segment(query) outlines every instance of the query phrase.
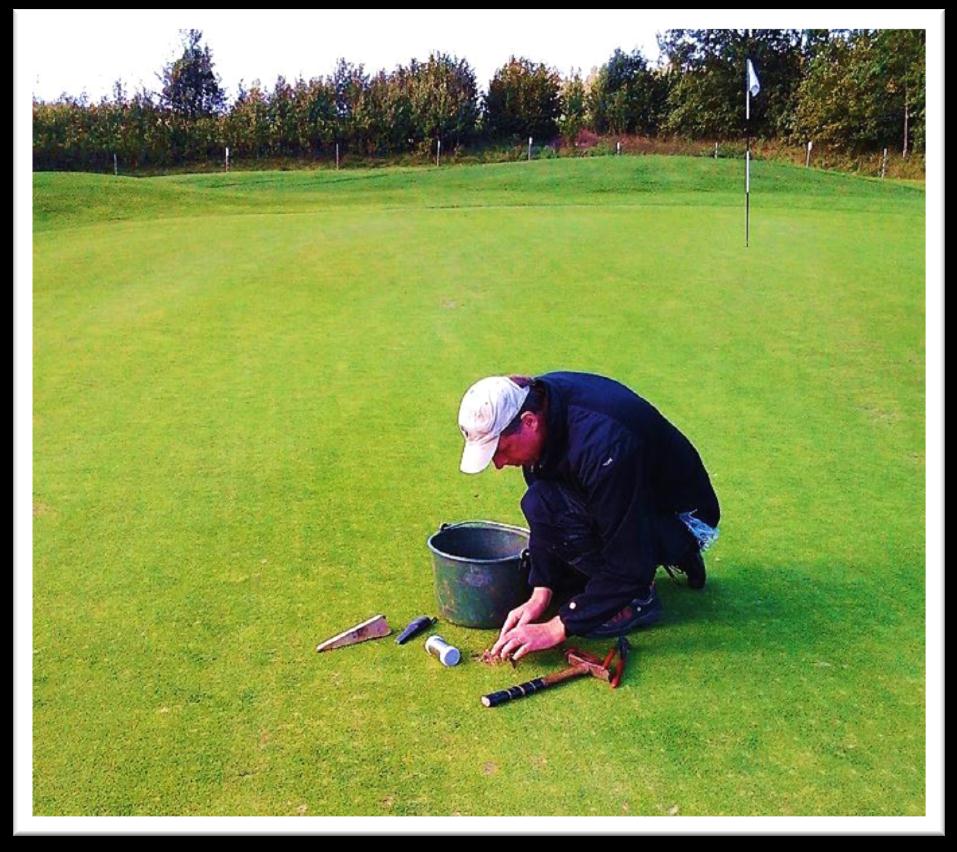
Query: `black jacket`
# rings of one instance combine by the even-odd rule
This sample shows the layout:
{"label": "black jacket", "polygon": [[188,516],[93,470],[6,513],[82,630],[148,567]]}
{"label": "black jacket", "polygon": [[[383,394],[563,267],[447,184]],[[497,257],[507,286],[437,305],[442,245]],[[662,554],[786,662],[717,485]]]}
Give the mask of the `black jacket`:
{"label": "black jacket", "polygon": [[714,527],[718,522],[718,503],[698,452],[686,438],[648,402],[614,380],[584,373],[556,372],[538,377],[546,388],[548,404],[546,442],[538,465],[522,468],[530,489],[521,503],[530,527],[531,585],[555,589],[569,564],[589,577],[584,591],[563,605],[559,613],[568,634],[584,634],[617,613],[635,597],[646,593],[662,555],[662,525],[676,525],[676,513],[690,511]]}

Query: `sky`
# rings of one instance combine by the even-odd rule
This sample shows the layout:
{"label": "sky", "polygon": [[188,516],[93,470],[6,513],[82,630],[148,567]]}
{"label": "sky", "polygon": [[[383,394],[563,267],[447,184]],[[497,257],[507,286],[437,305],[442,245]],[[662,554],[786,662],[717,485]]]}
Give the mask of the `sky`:
{"label": "sky", "polygon": [[413,58],[423,60],[438,50],[469,61],[481,90],[512,54],[550,65],[564,75],[577,68],[584,74],[606,62],[616,47],[629,52],[637,48],[651,61],[658,57],[656,32],[668,28],[664,18],[649,12],[500,12],[422,11],[335,12],[331,11],[238,12],[180,10],[176,11],[18,11],[17,47],[28,67],[34,97],[52,101],[64,92],[76,96],[85,91],[92,101],[112,94],[113,83],[120,78],[130,92],[142,87],[159,89],[157,74],[182,52],[181,30],[198,29],[211,50],[215,69],[231,100],[241,79],[248,86],[255,78],[271,89],[280,73],[288,80],[330,75],[339,56],[366,67],[367,71],[391,70]]}
{"label": "sky", "polygon": [[92,10],[15,10],[14,49],[18,72],[27,74],[34,98],[53,101],[63,93],[78,96],[85,92],[92,102],[112,94],[114,81],[122,80],[129,94],[141,88],[158,90],[161,68],[182,54],[181,30],[199,29],[212,53],[215,68],[230,100],[235,96],[241,79],[247,86],[256,79],[271,89],[280,74],[288,80],[331,75],[340,56],[375,73],[441,51],[469,61],[481,90],[512,54],[547,64],[566,76],[578,68],[583,76],[605,63],[617,47],[629,53],[637,48],[652,63],[658,58],[657,33],[676,27],[763,27],[922,26],[907,11],[781,10],[698,10],[479,11],[471,10],[354,11]]}

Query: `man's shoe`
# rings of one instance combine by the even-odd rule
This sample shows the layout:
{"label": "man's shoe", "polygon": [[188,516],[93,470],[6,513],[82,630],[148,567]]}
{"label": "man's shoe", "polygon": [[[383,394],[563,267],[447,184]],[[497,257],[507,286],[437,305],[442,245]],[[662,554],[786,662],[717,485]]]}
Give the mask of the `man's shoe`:
{"label": "man's shoe", "polygon": [[691,555],[680,563],[673,567],[678,571],[684,573],[687,577],[688,587],[695,589],[700,589],[704,587],[706,580],[706,572],[703,558],[699,549],[694,549]]}
{"label": "man's shoe", "polygon": [[638,628],[652,625],[660,620],[663,611],[654,586],[652,585],[649,594],[643,598],[636,598],[616,615],[603,624],[586,634],[586,638],[598,638],[622,636]]}

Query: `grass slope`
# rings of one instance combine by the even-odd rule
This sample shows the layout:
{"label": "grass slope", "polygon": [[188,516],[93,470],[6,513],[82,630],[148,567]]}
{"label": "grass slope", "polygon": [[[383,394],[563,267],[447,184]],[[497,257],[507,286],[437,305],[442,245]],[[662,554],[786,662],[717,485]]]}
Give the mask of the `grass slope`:
{"label": "grass slope", "polygon": [[[329,208],[371,206],[380,209],[590,205],[611,206],[741,206],[743,185],[741,161],[658,156],[543,161],[448,168],[393,168],[283,172],[238,172],[143,179],[83,174],[36,173],[34,228],[125,220],[161,219],[218,213],[310,213]],[[759,207],[828,207],[889,212],[901,205],[924,204],[922,187],[763,162],[752,163],[753,203]]]}
{"label": "grass slope", "polygon": [[[916,815],[924,810],[924,347],[923,192],[914,188],[757,162],[753,168],[751,248],[744,250],[740,162],[644,157],[425,170],[210,175],[142,180],[42,173],[34,179],[34,809],[37,814],[331,815],[335,814]],[[521,477],[514,471],[461,476],[455,412],[467,384],[488,373],[586,369],[614,376],[649,398],[697,443],[724,508],[721,539],[709,555],[709,585],[700,593],[659,581],[667,621],[633,637],[632,666],[618,692],[588,681],[491,711],[480,707],[479,695],[560,666],[560,654],[549,651],[511,671],[471,662],[446,671],[414,642],[399,648],[390,639],[316,656],[315,643],[380,611],[395,629],[435,606],[426,539],[442,522],[481,518],[520,523]],[[488,646],[495,634],[440,623],[440,632],[467,655]]]}

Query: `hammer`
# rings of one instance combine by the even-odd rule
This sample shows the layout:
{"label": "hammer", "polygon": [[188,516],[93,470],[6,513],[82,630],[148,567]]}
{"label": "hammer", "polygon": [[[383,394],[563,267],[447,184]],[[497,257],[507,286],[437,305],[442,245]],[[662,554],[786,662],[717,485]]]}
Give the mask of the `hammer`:
{"label": "hammer", "polygon": [[[482,696],[481,701],[485,707],[494,707],[513,699],[524,697],[579,677],[590,675],[608,682],[612,688],[617,688],[623,672],[628,651],[631,646],[623,635],[616,644],[602,659],[570,647],[565,654],[569,667],[555,673],[546,675],[501,691]],[[614,668],[611,664],[617,653],[619,660]]]}

